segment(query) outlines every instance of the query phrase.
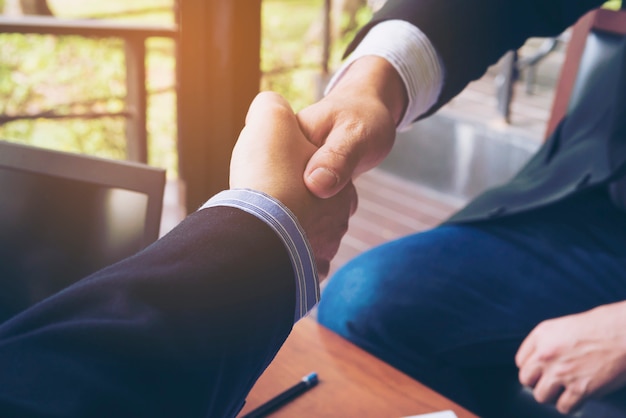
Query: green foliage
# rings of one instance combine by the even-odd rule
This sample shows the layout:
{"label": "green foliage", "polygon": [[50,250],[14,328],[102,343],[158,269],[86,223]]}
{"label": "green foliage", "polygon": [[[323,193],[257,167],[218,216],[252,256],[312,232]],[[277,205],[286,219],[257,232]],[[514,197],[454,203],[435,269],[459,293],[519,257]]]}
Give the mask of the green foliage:
{"label": "green foliage", "polygon": [[169,173],[173,175],[178,171],[177,146],[177,110],[176,92],[173,88],[176,84],[175,42],[167,39],[150,39],[147,44],[148,48],[147,65],[150,72],[147,82],[147,90],[154,93],[148,96],[148,111],[147,120],[149,139],[149,161],[154,165],[168,169]]}
{"label": "green foliage", "polygon": [[620,9],[622,2],[622,0],[609,0],[602,6],[605,8],[616,10]]}
{"label": "green foliage", "polygon": [[316,94],[315,74],[319,73],[322,56],[322,45],[321,41],[322,27],[321,23],[323,6],[322,0],[297,1],[275,0],[263,0],[262,40],[262,61],[261,68],[264,74],[261,86],[262,90],[270,90],[278,92],[287,98],[295,109],[300,109],[314,101]]}
{"label": "green foliage", "polygon": [[[0,113],[10,116],[59,114],[95,112],[120,112],[124,105],[118,98],[125,94],[124,68],[121,41],[112,39],[92,40],[74,37],[60,37],[33,35],[4,34],[0,38],[3,47],[0,52],[0,95],[3,99],[0,104]],[[31,120],[25,119],[0,125],[0,136],[20,142],[70,151],[85,152],[116,158],[124,158],[124,121],[111,118],[90,120],[72,119],[42,119]]]}
{"label": "green foliage", "polygon": [[[124,44],[121,39],[89,39],[84,37],[4,34],[0,38],[0,114],[7,116],[46,116],[50,114],[75,115],[117,113],[124,111],[124,98],[126,94],[126,84]],[[78,116],[73,118],[49,118],[23,119],[0,124],[0,138],[44,147],[121,159],[126,157],[126,124],[123,116],[88,118]],[[176,172],[176,109],[174,87],[174,46],[171,40],[154,39],[148,42],[148,89],[158,91],[148,97],[149,163]],[[50,0],[49,4],[57,16],[78,18],[131,9],[149,8],[170,6],[170,12],[157,11],[147,16],[134,16],[132,21],[173,22],[172,0],[133,0],[132,5],[120,0],[101,2],[78,0]]]}
{"label": "green foliage", "polygon": [[[343,59],[344,52],[361,27],[371,20],[373,12],[369,7],[363,7],[357,11],[355,18],[357,23],[355,28],[351,30],[345,31],[340,39],[337,39],[333,46],[331,58],[331,66],[334,68],[338,67]],[[344,28],[348,19],[344,15],[343,20]]]}
{"label": "green foliage", "polygon": [[[125,82],[125,69],[123,41],[113,39],[89,39],[77,37],[30,36],[3,34],[0,38],[0,115],[45,115],[47,111],[59,114],[77,113],[120,112],[124,110]],[[263,0],[262,89],[283,93],[297,111],[317,100],[326,81],[320,77],[323,57],[322,42],[323,0]],[[68,151],[87,153],[114,158],[125,158],[125,120],[122,116],[92,119],[24,119],[0,124],[0,138]],[[149,162],[175,173],[177,168],[176,147],[177,126],[176,113],[174,44],[171,40],[153,39],[148,42],[148,91],[153,92],[148,99]],[[47,0],[55,16],[67,18],[102,17],[153,23],[173,23],[173,0],[109,0],[105,2],[78,0]],[[354,33],[347,33],[343,38],[334,42],[329,64],[330,71],[338,66],[344,49]],[[117,16],[118,12],[143,8],[158,9],[147,15]],[[370,12],[364,8],[356,16],[361,25],[369,18]],[[161,10],[170,7],[170,12]]]}
{"label": "green foliage", "polygon": [[[275,91],[286,97],[296,111],[308,106],[318,99],[327,81],[321,76],[323,56],[323,0],[263,0],[263,9],[262,70],[264,74],[261,85],[262,89]],[[329,68],[331,72],[340,64],[343,51],[356,32],[355,30],[343,34],[341,39],[333,40]],[[367,8],[362,8],[357,14],[357,21],[360,26],[370,18],[372,12]]]}

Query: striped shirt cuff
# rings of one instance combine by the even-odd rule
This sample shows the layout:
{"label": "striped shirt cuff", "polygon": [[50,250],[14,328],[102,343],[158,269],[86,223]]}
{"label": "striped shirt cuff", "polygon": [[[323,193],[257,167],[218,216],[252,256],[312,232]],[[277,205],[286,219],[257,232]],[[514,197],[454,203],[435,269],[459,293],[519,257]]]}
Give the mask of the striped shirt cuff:
{"label": "striped shirt cuff", "polygon": [[234,189],[220,192],[207,201],[199,210],[206,208],[218,206],[227,206],[237,208],[257,217],[271,227],[277,234],[287,249],[295,274],[296,300],[294,323],[303,317],[319,302],[320,296],[319,281],[313,253],[305,234],[292,212],[278,200],[264,193],[247,189]]}
{"label": "striped shirt cuff", "polygon": [[333,88],[345,73],[351,64],[361,57],[374,55],[384,58],[396,69],[403,81],[407,92],[409,101],[404,115],[397,127],[397,131],[404,131],[410,128],[414,120],[427,111],[436,103],[443,85],[443,67],[437,53],[429,40],[423,32],[411,23],[400,20],[389,20],[377,24],[373,26],[357,47],[334,75],[326,89],[326,94]]}

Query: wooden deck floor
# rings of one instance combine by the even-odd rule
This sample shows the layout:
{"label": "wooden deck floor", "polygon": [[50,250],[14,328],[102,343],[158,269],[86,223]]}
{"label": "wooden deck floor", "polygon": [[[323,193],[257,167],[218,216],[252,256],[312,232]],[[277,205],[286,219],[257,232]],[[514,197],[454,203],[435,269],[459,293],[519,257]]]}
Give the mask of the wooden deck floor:
{"label": "wooden deck floor", "polygon": [[464,203],[452,198],[389,173],[381,169],[375,169],[358,177],[355,183],[359,198],[359,204],[355,215],[351,218],[348,231],[343,239],[338,252],[331,265],[330,274],[355,256],[375,246],[394,239],[433,227],[445,219]]}

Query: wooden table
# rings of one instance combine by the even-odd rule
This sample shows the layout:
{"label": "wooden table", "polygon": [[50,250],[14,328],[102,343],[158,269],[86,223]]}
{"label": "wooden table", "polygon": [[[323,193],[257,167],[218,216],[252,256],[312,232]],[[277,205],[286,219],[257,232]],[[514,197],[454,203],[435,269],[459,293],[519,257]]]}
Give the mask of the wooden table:
{"label": "wooden table", "polygon": [[453,410],[459,418],[476,418],[476,416],[349,342],[311,319],[305,318],[296,324],[291,334],[271,364],[254,386],[240,415],[245,414],[296,383],[311,372],[316,372],[319,377],[319,384],[272,414],[273,418],[285,417],[294,418],[320,417],[363,418],[396,418],[445,410]]}

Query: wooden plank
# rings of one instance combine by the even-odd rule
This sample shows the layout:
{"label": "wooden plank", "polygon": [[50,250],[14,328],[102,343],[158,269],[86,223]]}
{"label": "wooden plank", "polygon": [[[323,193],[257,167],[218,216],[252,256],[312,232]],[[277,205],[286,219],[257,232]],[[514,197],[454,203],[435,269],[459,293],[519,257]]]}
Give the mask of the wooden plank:
{"label": "wooden plank", "polygon": [[240,417],[297,382],[304,376],[317,371],[319,384],[272,414],[271,417],[357,417],[361,418],[400,417],[451,409],[460,418],[477,418],[473,414],[344,339],[309,318],[305,318],[298,323],[272,363],[259,379],[247,398],[245,407],[238,416]]}
{"label": "wooden plank", "polygon": [[12,17],[0,16],[0,33],[6,33],[68,35],[74,35],[98,37],[112,37],[125,38],[133,36],[140,36],[144,38],[153,37],[161,37],[174,38],[178,36],[178,27],[174,25],[152,25],[84,19],[67,19],[45,16],[22,16],[18,18]]}
{"label": "wooden plank", "polygon": [[565,59],[556,89],[555,99],[552,106],[546,131],[545,138],[548,138],[554,131],[567,112],[569,100],[576,78],[579,63],[582,56],[587,37],[595,18],[596,11],[591,11],[578,20],[573,28],[571,37],[569,41]]}
{"label": "wooden plank", "polygon": [[126,77],[126,85],[127,91],[125,101],[126,109],[130,115],[126,121],[126,128],[127,160],[144,163],[148,163],[148,142],[147,119],[147,96],[146,55],[145,38],[138,36],[133,36],[125,39]]}
{"label": "wooden plank", "polygon": [[431,228],[444,220],[462,206],[464,202],[409,181],[377,168],[362,175],[354,182],[359,196],[359,207],[350,221],[349,228],[331,265],[329,276],[352,258],[376,246],[401,237]]}

